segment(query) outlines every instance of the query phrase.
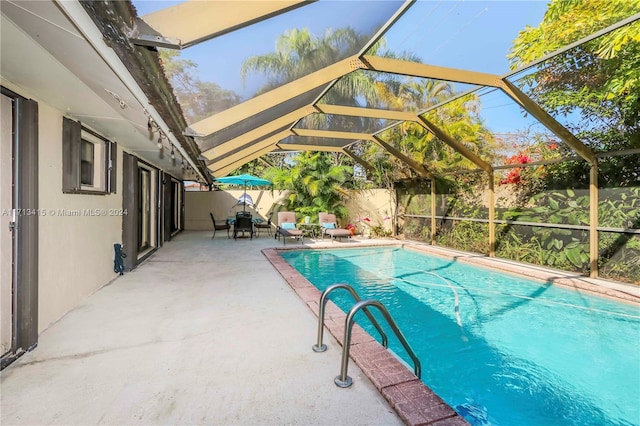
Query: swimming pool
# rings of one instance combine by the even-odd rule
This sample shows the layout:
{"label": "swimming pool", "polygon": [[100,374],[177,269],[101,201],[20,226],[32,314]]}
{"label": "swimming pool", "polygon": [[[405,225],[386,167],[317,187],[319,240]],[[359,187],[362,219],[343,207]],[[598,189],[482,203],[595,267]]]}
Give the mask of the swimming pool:
{"label": "swimming pool", "polygon": [[[281,252],[281,256],[321,291],[335,282],[347,282],[363,297],[379,300],[387,307],[421,360],[423,381],[469,422],[475,425],[640,425],[640,309],[635,306],[466,264],[405,249],[394,247],[328,250],[296,250]],[[352,299],[345,293],[336,292],[330,298],[346,312],[353,304]],[[388,329],[389,347],[407,362],[411,361]],[[355,320],[373,336],[377,334],[364,315],[359,313]]]}

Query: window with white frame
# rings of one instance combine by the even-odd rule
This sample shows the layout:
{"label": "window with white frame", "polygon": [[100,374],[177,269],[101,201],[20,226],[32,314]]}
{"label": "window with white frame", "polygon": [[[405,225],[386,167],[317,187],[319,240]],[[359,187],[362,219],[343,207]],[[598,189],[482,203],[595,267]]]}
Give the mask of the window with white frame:
{"label": "window with white frame", "polygon": [[106,190],[105,185],[109,165],[105,158],[106,144],[108,143],[98,138],[93,135],[83,131],[82,134],[80,152],[80,182],[82,190],[93,190],[103,192]]}
{"label": "window with white frame", "polygon": [[115,171],[117,147],[115,143],[111,142],[92,131],[84,127],[78,122],[64,118],[63,123],[63,193],[77,193],[102,194],[115,193]]}

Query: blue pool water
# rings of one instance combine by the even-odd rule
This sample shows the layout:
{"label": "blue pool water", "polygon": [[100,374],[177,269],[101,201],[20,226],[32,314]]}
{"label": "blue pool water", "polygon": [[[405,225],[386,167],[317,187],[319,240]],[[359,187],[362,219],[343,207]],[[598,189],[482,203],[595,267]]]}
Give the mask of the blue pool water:
{"label": "blue pool water", "polygon": [[[422,366],[422,380],[472,425],[640,425],[640,309],[635,306],[542,283],[400,248],[366,248],[333,250],[297,250],[282,253],[282,257],[322,291],[331,284],[342,282],[352,285],[363,299],[370,298],[378,300],[386,306],[420,359]],[[329,298],[346,311],[353,305],[352,297],[339,289]],[[410,358],[387,327],[390,349],[411,366]],[[355,320],[377,339],[377,333],[363,314],[358,313]],[[375,310],[371,310],[384,326],[384,322]],[[460,302],[455,310],[456,293]],[[447,282],[431,274],[443,276]]]}

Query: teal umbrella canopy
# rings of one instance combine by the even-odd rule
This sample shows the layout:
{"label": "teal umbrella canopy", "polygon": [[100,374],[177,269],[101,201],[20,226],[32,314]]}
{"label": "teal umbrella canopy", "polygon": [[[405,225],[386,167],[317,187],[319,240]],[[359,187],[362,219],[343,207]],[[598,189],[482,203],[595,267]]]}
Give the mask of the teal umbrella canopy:
{"label": "teal umbrella canopy", "polygon": [[228,176],[214,179],[219,183],[234,184],[246,186],[264,186],[273,184],[269,181],[261,178],[246,174],[242,174],[244,175]]}
{"label": "teal umbrella canopy", "polygon": [[[243,204],[243,210],[246,209],[246,204],[253,205],[253,201],[246,193],[246,186],[267,186],[272,184],[270,181],[247,174],[242,174],[244,175],[229,176],[218,178],[214,180],[220,183],[231,184],[243,185],[244,193],[239,199],[237,204]],[[247,200],[251,200],[250,204]]]}

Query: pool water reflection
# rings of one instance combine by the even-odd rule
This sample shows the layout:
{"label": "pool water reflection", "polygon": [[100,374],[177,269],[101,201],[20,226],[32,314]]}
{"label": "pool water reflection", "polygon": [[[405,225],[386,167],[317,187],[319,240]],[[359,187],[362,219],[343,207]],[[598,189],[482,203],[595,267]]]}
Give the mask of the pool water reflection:
{"label": "pool water reflection", "polygon": [[[379,300],[387,307],[419,357],[423,367],[422,380],[471,424],[484,425],[575,425],[598,424],[627,425],[640,424],[640,309],[635,305],[618,302],[535,281],[401,248],[362,248],[335,250],[298,250],[281,253],[282,257],[321,291],[332,284],[343,282],[353,286],[361,297]],[[330,298],[346,312],[354,303],[349,296],[337,294]],[[396,340],[390,337],[389,348],[409,363],[408,356]],[[361,312],[355,320],[375,337],[379,335]]]}

